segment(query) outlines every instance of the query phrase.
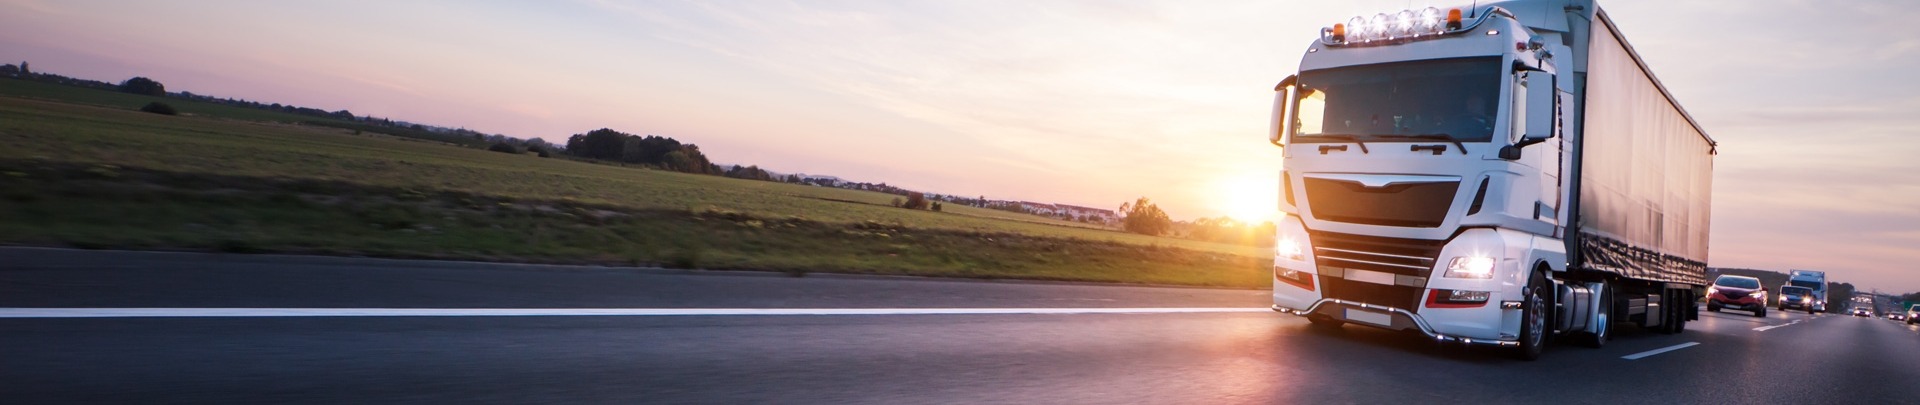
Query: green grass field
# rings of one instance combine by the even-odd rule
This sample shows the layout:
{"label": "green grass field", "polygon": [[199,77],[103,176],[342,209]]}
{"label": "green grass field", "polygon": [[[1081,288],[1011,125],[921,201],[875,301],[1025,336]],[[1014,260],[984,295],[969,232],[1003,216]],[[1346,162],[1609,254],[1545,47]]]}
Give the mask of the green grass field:
{"label": "green grass field", "polygon": [[521,261],[619,263],[683,267],[1051,279],[1255,287],[1266,285],[1262,248],[1122,233],[1064,221],[955,205],[940,213],[893,208],[888,194],[688,174],[492,152],[426,141],[298,123],[313,117],[179,100],[166,101],[191,116],[164,116],[133,111],[155,98],[0,78],[0,184],[6,187],[0,205],[0,241],[23,244],[296,252]]}

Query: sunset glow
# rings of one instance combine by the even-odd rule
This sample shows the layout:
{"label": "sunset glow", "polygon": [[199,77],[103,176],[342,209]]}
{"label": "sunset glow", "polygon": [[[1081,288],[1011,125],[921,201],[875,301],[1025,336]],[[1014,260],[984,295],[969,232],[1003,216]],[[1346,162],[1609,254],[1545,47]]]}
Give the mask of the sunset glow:
{"label": "sunset glow", "polygon": [[1277,174],[1270,176],[1264,176],[1257,174],[1249,174],[1220,179],[1215,184],[1217,192],[1213,208],[1236,220],[1251,223],[1266,221],[1278,218],[1277,197],[1279,191]]}
{"label": "sunset glow", "polygon": [[[270,2],[227,0],[160,2],[0,0],[0,60],[76,77],[112,81],[143,75],[194,93],[294,104],[556,142],[601,127],[695,142],[720,163],[756,164],[779,172],[830,175],[940,193],[1099,207],[1149,196],[1177,220],[1224,216],[1251,222],[1273,218],[1282,151],[1265,142],[1273,88],[1298,62],[1319,29],[1356,15],[1461,2],[1038,2],[1014,1],[802,2],[561,1],[557,2]],[[1910,264],[1920,259],[1919,155],[1920,84],[1905,79],[1920,62],[1920,38],[1901,21],[1908,5],[1896,2],[1704,4],[1619,0],[1605,6],[1664,85],[1722,146],[1715,161],[1711,266],[1843,271],[1893,288],[1920,289]],[[1823,37],[1872,40],[1809,40],[1806,31],[1783,29],[1812,21],[1853,21],[1824,28]],[[1818,81],[1782,97],[1779,84]]]}

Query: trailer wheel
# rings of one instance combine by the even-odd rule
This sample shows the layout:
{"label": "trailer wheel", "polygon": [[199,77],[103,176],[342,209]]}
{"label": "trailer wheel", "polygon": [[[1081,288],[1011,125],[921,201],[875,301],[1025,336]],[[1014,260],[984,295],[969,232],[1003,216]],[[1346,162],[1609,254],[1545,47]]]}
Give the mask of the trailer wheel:
{"label": "trailer wheel", "polygon": [[1517,357],[1522,360],[1531,361],[1537,360],[1541,356],[1545,342],[1546,309],[1548,305],[1545,293],[1548,287],[1545,273],[1535,272],[1530,278],[1525,294],[1523,305],[1523,315],[1520,334],[1520,344],[1517,350]]}
{"label": "trailer wheel", "polygon": [[1666,334],[1675,334],[1681,330],[1677,327],[1681,320],[1677,319],[1685,313],[1680,310],[1679,300],[1680,298],[1676,291],[1669,289],[1661,289],[1660,293],[1662,304],[1662,316],[1661,323],[1656,329],[1659,333]]}
{"label": "trailer wheel", "polygon": [[1673,329],[1675,334],[1684,332],[1686,325],[1693,313],[1697,309],[1691,290],[1675,290],[1675,296],[1679,299],[1675,302],[1684,304],[1674,306],[1676,323],[1674,323]]}
{"label": "trailer wheel", "polygon": [[1603,348],[1610,339],[1612,325],[1611,316],[1614,312],[1613,290],[1612,286],[1604,286],[1600,298],[1596,301],[1599,311],[1593,319],[1597,332],[1586,335],[1583,341],[1585,345],[1595,348]]}

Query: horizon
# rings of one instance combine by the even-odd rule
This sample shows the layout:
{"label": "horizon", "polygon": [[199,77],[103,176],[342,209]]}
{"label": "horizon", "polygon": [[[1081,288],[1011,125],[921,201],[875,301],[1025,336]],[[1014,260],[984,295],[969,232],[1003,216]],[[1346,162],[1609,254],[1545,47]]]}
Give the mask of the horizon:
{"label": "horizon", "polygon": [[[1023,2],[628,4],[600,1],[549,3],[363,3],[283,4],[230,1],[154,4],[0,0],[0,63],[32,62],[35,71],[115,83],[137,75],[157,80],[173,91],[304,106],[565,144],[566,137],[598,128],[671,137],[699,145],[717,160],[795,174],[827,175],[936,193],[1109,208],[1145,195],[1176,218],[1236,217],[1276,206],[1280,153],[1264,140],[1274,82],[1292,72],[1319,28],[1358,14],[1455,2],[1367,2],[1327,5],[1153,2],[1028,4]],[[1817,270],[1860,287],[1920,291],[1912,264],[1920,259],[1920,162],[1908,157],[1920,151],[1919,84],[1895,79],[1920,62],[1920,33],[1901,29],[1897,2],[1743,4],[1736,6],[1603,0],[1604,7],[1662,83],[1720,146],[1716,165],[1709,267]],[[1829,29],[1835,36],[1873,41],[1831,41],[1779,29],[1799,21],[1862,21]]]}

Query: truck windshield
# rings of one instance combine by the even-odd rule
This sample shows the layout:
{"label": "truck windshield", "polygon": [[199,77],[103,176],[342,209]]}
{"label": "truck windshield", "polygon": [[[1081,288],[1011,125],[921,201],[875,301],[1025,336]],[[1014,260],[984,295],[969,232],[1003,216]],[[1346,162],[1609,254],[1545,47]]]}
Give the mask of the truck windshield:
{"label": "truck windshield", "polygon": [[1308,143],[1352,141],[1379,141],[1441,139],[1465,142],[1485,142],[1491,139],[1497,114],[1502,70],[1498,56],[1412,61],[1312,70],[1301,73],[1299,83],[1301,87],[1295,142]]}

